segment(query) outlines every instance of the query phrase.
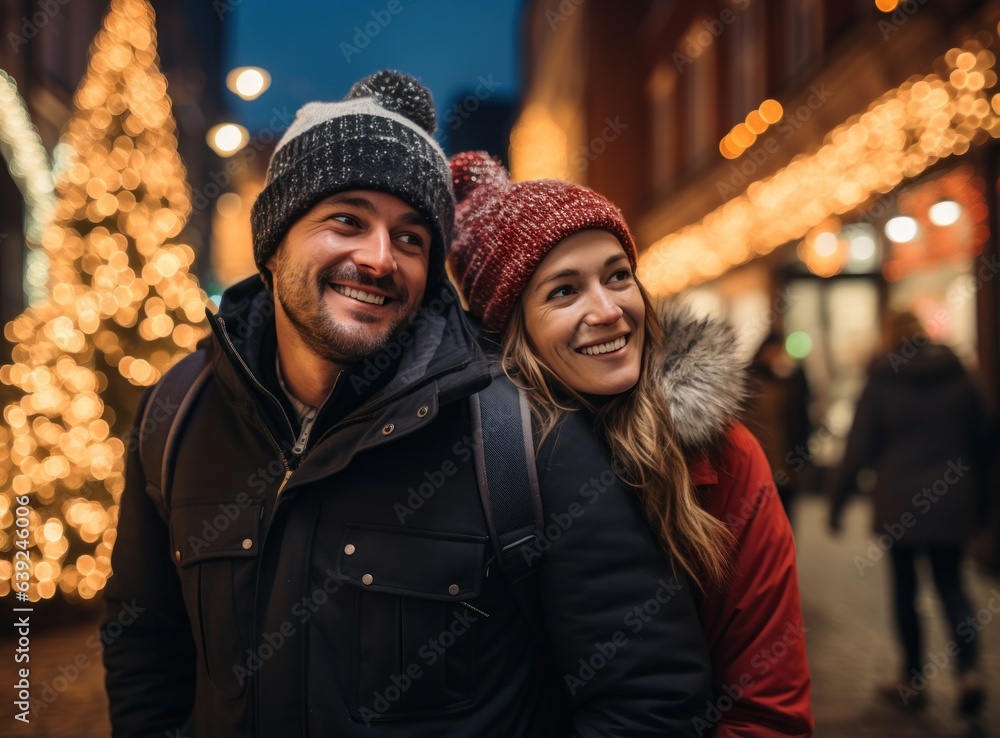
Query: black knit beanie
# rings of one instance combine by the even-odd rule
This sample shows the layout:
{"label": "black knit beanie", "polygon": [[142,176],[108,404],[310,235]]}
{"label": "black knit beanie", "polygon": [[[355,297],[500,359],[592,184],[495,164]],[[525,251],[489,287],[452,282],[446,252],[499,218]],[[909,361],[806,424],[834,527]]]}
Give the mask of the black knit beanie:
{"label": "black knit beanie", "polygon": [[433,235],[427,283],[439,282],[444,276],[444,252],[451,236],[455,205],[451,174],[447,158],[433,137],[437,118],[429,91],[413,78],[395,71],[380,71],[356,83],[342,102],[312,102],[303,106],[277,145],[268,167],[266,184],[250,211],[255,262],[269,288],[272,279],[266,264],[291,226],[315,204],[326,197],[345,190],[364,189],[392,194],[411,205],[427,220]]}

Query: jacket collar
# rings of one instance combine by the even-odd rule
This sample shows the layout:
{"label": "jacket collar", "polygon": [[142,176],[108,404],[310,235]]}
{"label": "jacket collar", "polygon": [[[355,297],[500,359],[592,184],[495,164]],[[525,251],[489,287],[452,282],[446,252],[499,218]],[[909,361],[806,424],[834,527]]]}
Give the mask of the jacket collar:
{"label": "jacket collar", "polygon": [[665,334],[663,391],[668,401],[678,438],[691,457],[719,443],[731,423],[737,419],[749,397],[748,361],[738,355],[736,332],[725,323],[706,317],[697,318],[688,306],[672,303],[660,309],[659,315]]}
{"label": "jacket collar", "polygon": [[[338,383],[337,390],[321,411],[317,423],[330,424],[347,414],[361,415],[388,404],[424,386],[436,384],[438,405],[471,395],[489,383],[489,370],[452,288],[439,283],[426,297],[420,310],[406,330],[396,335],[379,353],[347,368]],[[239,383],[220,382],[220,392],[232,402],[245,404],[247,394],[281,437],[294,436],[296,423],[293,410],[278,385],[274,362],[276,346],[273,299],[256,275],[230,287],[224,294],[218,315],[208,315],[214,333],[213,358],[217,370],[235,372]],[[337,408],[328,407],[335,401]]]}

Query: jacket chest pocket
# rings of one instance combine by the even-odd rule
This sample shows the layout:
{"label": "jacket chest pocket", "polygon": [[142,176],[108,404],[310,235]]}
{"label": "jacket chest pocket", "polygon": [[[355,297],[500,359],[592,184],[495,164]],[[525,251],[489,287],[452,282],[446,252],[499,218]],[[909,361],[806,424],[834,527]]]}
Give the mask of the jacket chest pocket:
{"label": "jacket chest pocket", "polygon": [[426,531],[402,531],[384,526],[347,525],[337,564],[339,579],[356,589],[351,665],[351,714],[364,723],[444,714],[471,708],[478,699],[478,624],[487,616],[463,604],[480,596],[486,538]]}
{"label": "jacket chest pocket", "polygon": [[189,616],[207,677],[221,693],[236,698],[244,692],[253,664],[247,664],[252,626],[257,556],[260,548],[259,531],[261,503],[255,500],[242,507],[230,501],[208,503],[200,501],[196,504],[176,503],[171,512],[171,537],[175,561],[179,567]]}

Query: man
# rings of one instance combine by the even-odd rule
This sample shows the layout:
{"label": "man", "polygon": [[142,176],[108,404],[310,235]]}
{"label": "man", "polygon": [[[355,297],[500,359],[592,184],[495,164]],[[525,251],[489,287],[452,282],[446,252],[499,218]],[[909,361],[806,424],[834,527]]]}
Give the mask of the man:
{"label": "man", "polygon": [[[695,735],[692,719],[704,712],[709,696],[707,657],[688,588],[665,586],[669,562],[651,535],[626,537],[605,557],[590,554],[594,538],[614,539],[614,515],[642,515],[630,495],[600,494],[609,485],[568,489],[553,471],[541,491],[558,525],[538,576],[539,627],[521,610],[496,562],[476,479],[469,398],[489,383],[489,371],[444,274],[443,256],[452,228],[454,198],[447,160],[433,139],[434,115],[429,93],[411,78],[383,71],[357,84],[344,102],[306,105],[278,145],[252,216],[255,259],[261,274],[228,289],[213,327],[212,345],[184,361],[205,365],[170,438],[166,479],[139,448],[129,457],[104,628],[107,683],[115,736],[442,736]],[[564,511],[585,492],[600,504],[576,518]],[[568,612],[567,602],[591,591],[594,613]],[[141,405],[135,430],[156,398],[155,387]]]}

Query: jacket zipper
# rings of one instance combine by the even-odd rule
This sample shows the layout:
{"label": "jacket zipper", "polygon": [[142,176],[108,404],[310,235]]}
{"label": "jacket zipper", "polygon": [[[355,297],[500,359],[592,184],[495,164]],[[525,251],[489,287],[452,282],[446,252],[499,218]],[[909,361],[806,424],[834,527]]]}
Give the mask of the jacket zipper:
{"label": "jacket zipper", "polygon": [[[290,432],[294,435],[294,430],[283,407],[274,395],[258,380],[237,350],[228,334],[224,319],[217,318],[223,335],[233,355],[235,355],[246,375],[255,386],[264,394],[272,400],[279,409],[289,428]],[[278,455],[285,469],[285,474],[276,495],[276,500],[287,483],[293,470],[277,440],[271,432],[265,419],[260,416],[260,424],[266,436]]]}
{"label": "jacket zipper", "polygon": [[236,349],[229,335],[223,318],[216,318],[232,354],[235,355],[246,374],[253,383],[264,395],[270,399],[279,410],[288,427],[291,436],[295,436],[294,428],[286,413],[284,408],[280,402],[271,391],[264,386],[256,377],[250,369],[241,355]]}
{"label": "jacket zipper", "polygon": [[[312,409],[312,417],[307,419],[301,419],[301,431],[292,449],[292,453],[296,458],[300,458],[308,445],[312,430],[322,410],[322,406]],[[327,400],[332,396],[336,389],[340,378],[343,374],[342,369],[335,378],[333,386],[327,396]],[[279,381],[281,381],[280,374],[279,369]]]}
{"label": "jacket zipper", "polygon": [[[235,356],[245,374],[257,389],[268,398],[279,408],[292,436],[294,436],[294,430],[284,408],[272,392],[268,389],[258,380],[236,348],[228,334],[224,318],[216,317],[231,354]],[[268,427],[266,420],[261,416],[261,425],[268,439],[276,451],[285,469],[285,474],[276,493],[274,507],[272,511],[272,520],[276,512],[281,496],[290,479],[294,470],[285,455],[276,439]],[[324,432],[313,448],[333,432],[353,423],[373,417],[375,408],[365,416],[358,416],[341,422]],[[307,455],[296,456],[300,465]],[[393,396],[377,407],[382,407],[397,396]],[[264,532],[266,538],[267,529]]]}
{"label": "jacket zipper", "polygon": [[[272,401],[279,409],[291,433],[294,437],[294,430],[283,407],[274,395],[258,380],[236,348],[228,334],[224,319],[220,317],[215,317],[219,325],[221,333],[229,349],[228,353],[235,356],[246,376],[261,393]],[[285,469],[285,473],[276,494],[272,520],[282,491],[291,477],[293,470],[280,445],[271,431],[265,419],[255,407],[254,414],[258,417],[264,434],[276,452]],[[254,673],[251,678],[254,695],[254,733],[258,733],[260,724],[258,711],[260,703],[259,681]],[[251,644],[252,652],[256,652],[258,641],[257,637],[258,623],[255,611],[253,629],[251,633]],[[265,541],[270,526],[264,525],[262,537],[258,544],[259,551],[263,551]],[[260,569],[258,565],[255,587],[255,602],[260,588]],[[260,519],[263,521],[264,509],[262,504]]]}
{"label": "jacket zipper", "polygon": [[[255,376],[235,347],[226,329],[224,318],[217,318],[224,336],[231,351],[236,357],[245,373],[252,383],[266,396],[271,399],[280,410],[289,428],[290,432],[294,437],[294,430],[284,408],[274,395]],[[282,492],[288,483],[294,470],[289,462],[277,440],[271,432],[265,419],[261,417],[261,425],[265,434],[277,453],[285,469],[285,473],[276,493],[274,507],[272,511],[272,520],[277,509],[279,500]],[[264,532],[265,540],[268,528],[265,528]],[[263,547],[264,540],[259,544]],[[302,457],[298,457],[300,462]]]}

